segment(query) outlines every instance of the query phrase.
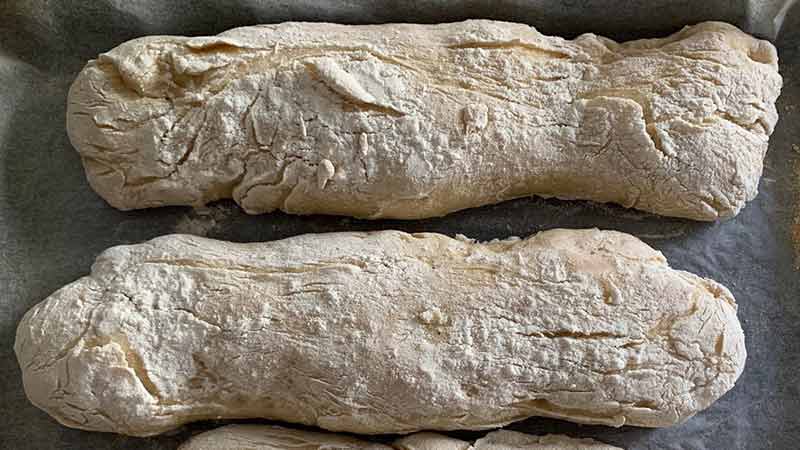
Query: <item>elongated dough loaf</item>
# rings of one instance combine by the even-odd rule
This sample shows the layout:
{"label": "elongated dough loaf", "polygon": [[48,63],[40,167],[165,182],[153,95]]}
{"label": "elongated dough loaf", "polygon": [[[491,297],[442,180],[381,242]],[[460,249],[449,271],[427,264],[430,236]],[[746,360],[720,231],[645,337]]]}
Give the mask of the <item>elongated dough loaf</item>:
{"label": "elongated dough loaf", "polygon": [[145,436],[159,433],[191,421],[213,418],[261,417],[356,433],[403,433],[421,430],[486,429],[536,415],[596,424],[659,427],[678,423],[708,406],[733,386],[745,363],[744,339],[731,293],[718,283],[669,268],[661,254],[628,234],[594,230],[550,230],[530,238],[480,244],[436,234],[408,234],[396,231],[305,235],[269,243],[237,244],[184,235],[164,236],[142,244],[110,248],[98,257],[90,275],[65,286],[28,312],[18,327],[15,347],[29,399],[67,426]]}
{"label": "elongated dough loaf", "polygon": [[323,433],[292,429],[275,426],[257,425],[229,425],[196,435],[181,446],[178,450],[280,450],[301,448],[305,450],[349,449],[356,450],[532,450],[622,450],[617,447],[611,446],[591,439],[577,439],[561,435],[534,436],[516,432],[503,430],[490,433],[478,440],[472,446],[469,442],[430,432],[421,432],[398,439],[389,446],[331,433]]}
{"label": "elongated dough loaf", "polygon": [[489,433],[484,437],[477,440],[473,446],[474,450],[621,450],[623,449],[590,439],[578,439],[560,435],[554,435],[534,436],[507,430],[501,430]]}
{"label": "elongated dough loaf", "polygon": [[499,430],[489,433],[472,444],[468,442],[434,433],[428,432],[416,433],[396,440],[391,446],[397,450],[622,450],[622,449],[591,439],[579,439],[561,435],[552,435],[535,436],[507,430]]}
{"label": "elongated dough loaf", "polygon": [[177,450],[283,450],[290,449],[313,450],[392,450],[391,446],[366,441],[352,437],[332,433],[316,432],[286,428],[277,426],[236,424],[213,429],[195,436],[180,446]]}
{"label": "elongated dough loaf", "polygon": [[472,448],[469,442],[440,434],[431,432],[419,432],[397,439],[391,446],[398,450],[468,450]]}
{"label": "elongated dough loaf", "polygon": [[416,219],[530,195],[611,202],[660,214],[705,220],[734,216],[756,193],[768,140],[778,117],[774,104],[781,88],[775,47],[723,23],[702,23],[665,38],[622,43],[588,34],[571,41],[542,35],[527,25],[479,20],[451,24],[355,26],[314,23],[289,23],[238,28],[213,37],[146,37],[127,42],[89,62],[70,89],[67,124],[70,139],[81,154],[91,186],[112,205],[123,210],[169,205],[196,205],[231,197],[250,214],[279,210],[300,214],[321,213],[373,218]]}

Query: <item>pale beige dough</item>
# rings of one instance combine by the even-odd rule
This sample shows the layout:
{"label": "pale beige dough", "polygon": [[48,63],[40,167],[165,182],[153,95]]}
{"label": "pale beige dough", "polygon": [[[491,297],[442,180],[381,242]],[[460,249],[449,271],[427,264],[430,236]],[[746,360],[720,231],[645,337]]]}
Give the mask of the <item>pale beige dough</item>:
{"label": "pale beige dough", "polygon": [[560,435],[554,435],[534,436],[512,431],[504,430],[492,432],[484,437],[476,441],[473,447],[474,450],[622,450],[621,448],[613,446],[591,439],[578,439]]}
{"label": "pale beige dough", "polygon": [[275,426],[244,424],[235,424],[221,427],[196,435],[180,446],[177,450],[285,450],[289,449],[308,450],[394,450],[390,446],[366,441],[349,436],[331,433],[306,431]]}
{"label": "pale beige dough", "polygon": [[196,435],[181,446],[178,450],[283,450],[288,449],[321,450],[347,449],[354,450],[623,450],[591,439],[577,439],[561,435],[534,436],[506,430],[492,432],[473,443],[430,432],[421,432],[398,439],[391,444],[384,445],[335,434],[291,429],[276,426],[256,425],[229,425]]}
{"label": "pale beige dough", "polygon": [[662,427],[682,422],[707,407],[733,386],[745,363],[744,339],[731,293],[716,282],[670,268],[661,254],[632,236],[616,232],[592,230],[549,230],[529,238],[480,243],[433,234],[408,234],[396,231],[307,235],[266,243],[238,244],[185,235],[169,235],[140,244],[110,248],[99,256],[90,274],[66,286],[30,310],[18,326],[15,348],[29,399],[66,426],[144,436],[164,432],[188,422],[206,419],[258,417],[317,426],[328,430],[361,433],[408,433],[423,430],[489,429],[534,415],[561,418],[581,423]]}
{"label": "pale beige dough", "polygon": [[611,202],[663,215],[709,220],[734,216],[756,193],[769,137],[777,120],[775,104],[781,85],[775,47],[723,23],[710,22],[689,27],[666,38],[617,43],[588,33],[573,40],[545,36],[523,24],[477,20],[439,25],[402,24],[358,26],[315,23],[289,23],[238,28],[213,37],[150,36],[127,42],[89,62],[72,86],[68,99],[67,130],[81,156],[92,187],[115,208],[131,209],[170,205],[199,205],[231,197],[250,214],[279,210],[300,214],[322,213],[371,218],[418,219],[530,195]]}

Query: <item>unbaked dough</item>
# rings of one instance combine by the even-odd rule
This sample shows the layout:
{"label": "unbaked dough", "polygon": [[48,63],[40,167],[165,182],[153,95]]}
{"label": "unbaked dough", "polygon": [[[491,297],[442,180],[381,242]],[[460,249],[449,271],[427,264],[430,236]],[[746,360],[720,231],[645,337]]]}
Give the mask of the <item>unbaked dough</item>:
{"label": "unbaked dough", "polygon": [[501,431],[491,432],[482,438],[477,440],[474,445],[474,450],[621,450],[623,449],[590,439],[577,439],[562,435],[554,435],[534,436],[522,433],[506,430],[499,430]]}
{"label": "unbaked dough", "polygon": [[473,445],[466,441],[430,432],[421,432],[398,439],[391,444],[385,445],[330,433],[323,433],[291,429],[275,426],[253,425],[230,425],[214,429],[195,436],[181,446],[178,450],[284,450],[288,449],[321,450],[346,449],[355,450],[622,450],[619,448],[590,439],[577,439],[561,435],[534,436],[516,432],[503,430],[490,433],[478,440]]}
{"label": "unbaked dough", "polygon": [[775,104],[781,85],[775,47],[723,23],[710,22],[686,28],[666,38],[617,43],[588,33],[570,41],[544,35],[527,25],[481,20],[435,25],[404,24],[356,26],[316,23],[288,23],[237,28],[213,37],[150,36],[129,41],[89,62],[72,86],[68,99],[67,130],[81,156],[92,187],[113,206],[124,210],[169,205],[199,205],[231,197],[250,214],[279,210],[298,214],[325,213],[370,218],[418,219],[530,195],[611,202],[663,215],[709,220],[734,216],[756,193],[769,137],[777,120]]}
{"label": "unbaked dough", "polygon": [[537,436],[506,430],[500,430],[489,433],[472,444],[465,441],[435,433],[427,432],[416,433],[399,439],[392,443],[392,447],[397,450],[622,450],[622,449],[588,438],[581,439],[573,438],[563,435],[549,435]]}
{"label": "unbaked dough", "polygon": [[613,231],[552,229],[529,238],[480,243],[433,234],[408,234],[396,231],[304,235],[268,243],[238,244],[185,235],[168,235],[141,244],[113,247],[100,255],[88,275],[62,288],[26,313],[18,328],[15,347],[29,400],[67,426],[143,436],[164,432],[188,422],[206,419],[260,417],[355,433],[403,433],[425,430],[489,429],[534,415],[561,418],[581,423],[659,427],[677,424],[708,406],[733,386],[745,363],[745,346],[732,295],[719,283],[668,267],[663,255],[632,236]]}
{"label": "unbaked dough", "polygon": [[470,443],[462,440],[436,433],[430,432],[420,432],[399,438],[392,443],[392,447],[397,450],[471,450],[472,447]]}
{"label": "unbaked dough", "polygon": [[285,450],[289,449],[310,450],[393,450],[391,446],[366,441],[341,434],[307,431],[274,426],[247,424],[226,425],[195,436],[180,446],[177,450]]}

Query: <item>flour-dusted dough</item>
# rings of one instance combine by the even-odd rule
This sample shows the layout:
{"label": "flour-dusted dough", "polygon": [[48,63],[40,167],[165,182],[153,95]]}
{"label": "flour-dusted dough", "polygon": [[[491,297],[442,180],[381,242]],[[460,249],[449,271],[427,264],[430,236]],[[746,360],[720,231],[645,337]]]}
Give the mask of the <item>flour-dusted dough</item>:
{"label": "flour-dusted dough", "polygon": [[420,432],[397,439],[391,446],[398,450],[469,450],[473,448],[470,443],[465,441],[440,434],[431,432]]}
{"label": "flour-dusted dough", "polygon": [[98,257],[90,275],[65,286],[27,313],[18,328],[15,348],[30,400],[68,426],[136,435],[154,435],[188,422],[210,418],[261,417],[356,433],[403,433],[421,430],[486,429],[536,415],[596,424],[659,427],[678,423],[708,406],[733,386],[745,363],[744,339],[731,293],[718,283],[670,268],[661,254],[628,234],[594,230],[550,230],[529,238],[480,244],[436,234],[408,234],[396,231],[305,235],[269,243],[237,244],[184,235],[164,236],[142,244],[110,248]]}
{"label": "flour-dusted dough", "polygon": [[623,449],[590,439],[579,439],[561,435],[554,435],[534,436],[507,430],[500,430],[488,434],[484,437],[476,441],[474,445],[474,450],[621,450]]}
{"label": "flour-dusted dough", "polygon": [[397,440],[391,445],[397,450],[621,450],[623,449],[590,439],[577,439],[562,435],[549,435],[537,436],[506,430],[500,430],[489,433],[484,437],[479,439],[473,444],[457,439],[430,432],[420,432]]}
{"label": "flour-dusted dough", "polygon": [[516,432],[503,430],[490,433],[477,441],[472,445],[468,442],[439,434],[428,432],[421,432],[401,438],[389,445],[384,445],[330,433],[323,433],[292,429],[275,426],[257,425],[229,425],[196,435],[181,446],[178,450],[283,450],[288,449],[319,450],[342,449],[365,450],[622,450],[617,447],[611,446],[591,439],[576,439],[561,435],[534,436]]}
{"label": "flour-dusted dough", "polygon": [[321,213],[373,218],[416,219],[530,195],[611,202],[665,215],[707,220],[734,216],[756,193],[768,140],[778,117],[774,104],[781,87],[775,47],[723,23],[702,23],[665,38],[622,43],[588,34],[571,41],[542,35],[527,25],[479,20],[451,24],[350,26],[318,23],[289,23],[238,28],[213,37],[146,37],[127,42],[89,62],[71,88],[66,123],[71,141],[81,154],[90,183],[111,205],[121,209],[200,204],[231,197],[250,214],[279,210],[298,214]]}
{"label": "flour-dusted dough", "polygon": [[390,446],[366,441],[352,437],[333,433],[316,432],[286,428],[277,426],[246,424],[235,424],[221,427],[196,435],[180,446],[177,450],[285,450],[289,449],[310,450],[393,450]]}

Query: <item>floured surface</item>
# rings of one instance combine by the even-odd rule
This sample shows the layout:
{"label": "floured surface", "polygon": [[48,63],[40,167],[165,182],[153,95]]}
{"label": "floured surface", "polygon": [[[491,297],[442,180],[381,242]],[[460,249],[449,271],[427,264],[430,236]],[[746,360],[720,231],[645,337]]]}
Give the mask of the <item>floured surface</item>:
{"label": "floured surface", "polygon": [[500,430],[491,432],[472,443],[439,434],[427,432],[416,433],[399,439],[393,442],[391,446],[398,450],[623,450],[618,447],[613,446],[591,439],[574,438],[563,435],[548,435],[538,436],[507,430]]}
{"label": "floured surface", "polygon": [[423,431],[402,437],[392,442],[392,447],[398,450],[468,450],[472,449],[472,445],[466,441],[434,432]]}
{"label": "floured surface", "polygon": [[775,48],[724,23],[702,23],[666,38],[619,43],[587,33],[571,41],[543,35],[525,25],[486,20],[434,25],[349,26],[330,24],[290,23],[233,29],[214,37],[151,36],[127,42],[89,62],[73,84],[68,101],[67,126],[72,143],[79,150],[91,185],[112,207],[131,209],[170,205],[199,205],[231,197],[250,214],[279,210],[300,214],[322,213],[370,218],[423,218],[530,195],[611,202],[664,215],[706,220],[731,217],[756,195],[769,136],[778,118],[774,104],[781,87]]}
{"label": "floured surface", "polygon": [[275,426],[253,425],[230,425],[212,430],[194,437],[180,446],[178,450],[281,450],[298,448],[305,450],[331,450],[338,449],[361,450],[392,450],[392,447],[362,440],[340,434],[298,430]]}
{"label": "floured surface", "polygon": [[563,450],[623,450],[591,439],[578,439],[560,435],[534,436],[511,431],[497,431],[489,433],[472,444],[466,441],[431,432],[422,432],[399,438],[390,444],[384,445],[332,433],[324,433],[286,428],[275,426],[253,425],[229,425],[195,436],[181,446],[178,450],[284,450],[290,448],[300,448],[307,450],[355,449],[364,450]]}
{"label": "floured surface", "polygon": [[484,437],[477,440],[473,446],[474,450],[623,450],[617,447],[602,443],[592,439],[585,439],[573,438],[561,435],[555,435],[535,436],[517,432],[504,430],[500,430],[488,434]]}
{"label": "floured surface", "polygon": [[[14,20],[0,21],[3,56],[0,60],[0,169],[0,235],[5,237],[0,256],[0,402],[15,413],[0,416],[0,443],[10,448],[50,450],[54,447],[106,450],[174,450],[191,435],[225,423],[201,422],[147,440],[106,433],[93,433],[64,427],[29,402],[23,390],[21,373],[13,351],[14,333],[25,312],[57,289],[86,274],[97,255],[113,245],[140,242],[174,231],[191,209],[182,207],[149,209],[123,213],[109,206],[87,183],[81,162],[64,131],[67,90],[87,61],[127,40],[151,34],[213,35],[238,26],[291,20],[366,23],[402,22],[437,23],[482,17],[529,23],[545,34],[572,38],[583,32],[601,32],[619,41],[647,37],[663,37],[689,23],[720,19],[747,27],[728,0],[695,1],[657,0],[607,12],[606,0],[550,1],[548,6],[538,0],[499,0],[479,3],[460,0],[368,1],[297,0],[292,2],[232,0],[223,4],[207,0],[163,2],[150,0],[50,2],[31,0],[0,3],[0,9],[11,7]],[[217,239],[262,242],[304,233],[394,228],[411,232],[434,231],[453,236],[458,233],[484,240],[526,235],[553,227],[597,227],[631,232],[664,253],[673,267],[710,277],[729,287],[739,303],[738,314],[747,337],[748,361],[736,389],[682,425],[659,429],[589,427],[555,419],[534,418],[514,424],[513,429],[533,434],[564,433],[575,436],[586,436],[633,450],[662,450],[680,443],[697,450],[793,448],[800,439],[800,399],[796,391],[797,368],[800,364],[800,330],[795,319],[800,315],[800,273],[795,267],[790,233],[797,177],[784,169],[793,166],[799,155],[790,148],[800,140],[800,84],[787,82],[778,101],[780,118],[771,139],[758,196],[736,217],[713,225],[660,217],[587,202],[527,198],[423,221],[364,221],[332,216],[246,215],[232,200],[221,203],[230,211],[208,235]],[[800,78],[800,8],[794,7],[779,41],[780,71],[787,81]]]}
{"label": "floured surface", "polygon": [[142,244],[110,248],[98,258],[90,275],[64,287],[29,312],[19,325],[15,346],[29,399],[68,427],[150,436],[201,419],[258,417],[317,426],[329,430],[368,434],[403,433],[424,430],[488,429],[533,416],[561,418],[579,423],[663,427],[683,422],[731,389],[745,365],[744,339],[732,295],[719,283],[669,268],[663,256],[629,234],[593,230],[549,230],[529,238],[479,244],[435,234],[408,234],[396,231],[307,235],[261,244],[236,244],[185,235],[165,236]]}

